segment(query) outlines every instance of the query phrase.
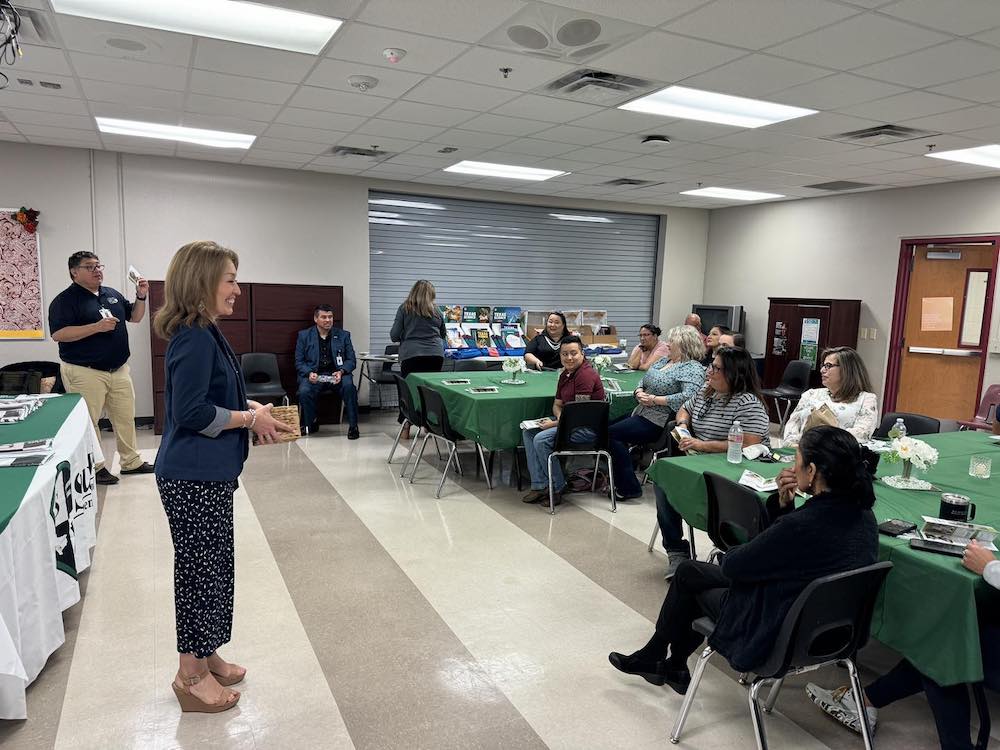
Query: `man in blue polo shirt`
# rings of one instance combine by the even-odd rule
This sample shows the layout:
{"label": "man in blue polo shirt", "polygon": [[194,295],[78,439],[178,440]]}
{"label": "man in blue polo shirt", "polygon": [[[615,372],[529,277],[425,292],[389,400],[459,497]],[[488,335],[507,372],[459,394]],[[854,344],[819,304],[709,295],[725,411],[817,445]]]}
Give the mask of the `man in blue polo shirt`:
{"label": "man in blue polo shirt", "polygon": [[295,363],[298,376],[298,399],[301,412],[300,417],[301,424],[314,434],[318,429],[316,418],[316,399],[320,392],[327,391],[340,392],[349,423],[348,439],[353,440],[359,438],[357,392],[352,373],[356,365],[356,359],[349,331],[334,327],[333,307],[324,303],[314,310],[314,326],[299,332],[295,352]]}
{"label": "man in blue polo shirt", "polygon": [[[148,281],[139,279],[135,303],[131,303],[117,290],[102,285],[104,266],[93,252],[79,251],[69,257],[68,266],[72,284],[53,299],[49,307],[48,319],[51,336],[59,345],[61,376],[67,391],[79,393],[85,401],[96,430],[103,410],[107,410],[116,437],[122,475],[153,473],[153,466],[143,461],[136,448],[135,409],[134,390],[127,361],[131,355],[125,321],[139,323],[145,315]],[[97,466],[96,480],[98,484],[116,484],[119,480],[102,463]]]}

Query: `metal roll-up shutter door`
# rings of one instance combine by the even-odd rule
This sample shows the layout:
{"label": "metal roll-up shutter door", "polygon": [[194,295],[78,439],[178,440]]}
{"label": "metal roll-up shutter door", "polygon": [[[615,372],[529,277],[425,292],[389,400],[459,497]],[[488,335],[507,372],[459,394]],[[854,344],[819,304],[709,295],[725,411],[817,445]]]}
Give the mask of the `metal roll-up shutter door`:
{"label": "metal roll-up shutter door", "polygon": [[371,351],[379,352],[390,342],[389,332],[397,309],[417,279],[426,278],[436,286],[438,304],[519,306],[529,310],[607,309],[610,324],[616,325],[620,335],[635,344],[639,327],[651,320],[659,224],[659,216],[556,208],[398,194],[371,191],[369,197]]}

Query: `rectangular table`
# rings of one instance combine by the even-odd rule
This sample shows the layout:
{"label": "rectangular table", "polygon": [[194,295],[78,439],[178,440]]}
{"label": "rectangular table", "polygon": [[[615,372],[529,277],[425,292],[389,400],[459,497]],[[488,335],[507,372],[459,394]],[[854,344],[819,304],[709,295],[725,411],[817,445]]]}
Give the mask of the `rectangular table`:
{"label": "rectangular table", "polygon": [[0,444],[52,437],[55,455],[40,467],[0,468],[0,719],[26,719],[25,690],[41,671],[49,656],[65,641],[61,612],[80,600],[77,574],[90,566],[90,552],[96,541],[95,527],[97,500],[93,466],[104,458],[87,409],[79,395],[71,394],[47,399],[44,405],[20,424],[0,425]]}
{"label": "rectangular table", "polygon": [[[452,426],[468,438],[477,442],[488,450],[512,449],[522,444],[520,421],[550,416],[555,395],[558,372],[521,373],[519,378],[525,381],[524,385],[505,384],[500,381],[511,377],[507,372],[469,372],[411,373],[406,379],[418,409],[420,403],[417,386],[421,385],[433,388],[441,394]],[[622,395],[612,397],[610,409],[612,421],[631,412],[637,403],[631,392],[639,385],[644,373],[610,371],[607,376],[618,381],[623,390]],[[477,394],[470,393],[465,389],[477,386],[497,386],[499,393]],[[470,385],[445,385],[442,380],[469,379]]]}
{"label": "rectangular table", "polygon": [[[872,635],[910,660],[920,671],[943,685],[981,681],[983,677],[975,597],[992,593],[981,577],[963,568],[958,558],[910,549],[907,541],[879,534],[879,559],[891,561],[895,566],[886,581],[876,607]],[[968,495],[977,506],[976,521],[1000,528],[1000,476],[995,471],[989,481],[968,477],[969,457],[974,454],[990,455],[1000,467],[1000,446],[985,433],[972,431],[919,436],[940,451],[939,463],[920,476],[941,489],[927,492],[895,489],[879,481],[875,483],[876,504],[873,510],[879,523],[894,517],[922,524],[921,515],[937,516],[942,491]],[[712,471],[735,481],[747,467],[765,477],[775,477],[783,465],[752,462],[735,465],[727,463],[723,454],[663,458],[655,463],[648,472],[651,479],[664,490],[671,504],[691,526],[705,530],[707,501],[703,472]],[[878,476],[900,474],[900,465],[881,461]]]}

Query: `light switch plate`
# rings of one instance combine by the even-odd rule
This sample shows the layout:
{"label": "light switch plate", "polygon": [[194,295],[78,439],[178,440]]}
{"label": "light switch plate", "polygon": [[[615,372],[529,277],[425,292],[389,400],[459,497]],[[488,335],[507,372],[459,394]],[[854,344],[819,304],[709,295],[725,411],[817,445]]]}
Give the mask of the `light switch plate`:
{"label": "light switch plate", "polygon": [[864,327],[863,326],[860,330],[860,339],[865,341],[868,337],[868,328]]}
{"label": "light switch plate", "polygon": [[869,329],[869,335],[870,339],[874,341],[876,339],[877,329],[873,327]]}

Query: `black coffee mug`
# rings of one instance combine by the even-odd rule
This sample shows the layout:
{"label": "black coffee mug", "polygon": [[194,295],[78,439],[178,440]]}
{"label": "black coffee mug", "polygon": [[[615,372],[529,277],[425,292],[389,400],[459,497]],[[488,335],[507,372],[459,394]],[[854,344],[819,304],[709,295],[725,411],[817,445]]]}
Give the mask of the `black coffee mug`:
{"label": "black coffee mug", "polygon": [[939,510],[939,518],[959,522],[967,522],[975,518],[976,512],[976,505],[970,501],[968,497],[950,493],[943,493]]}

